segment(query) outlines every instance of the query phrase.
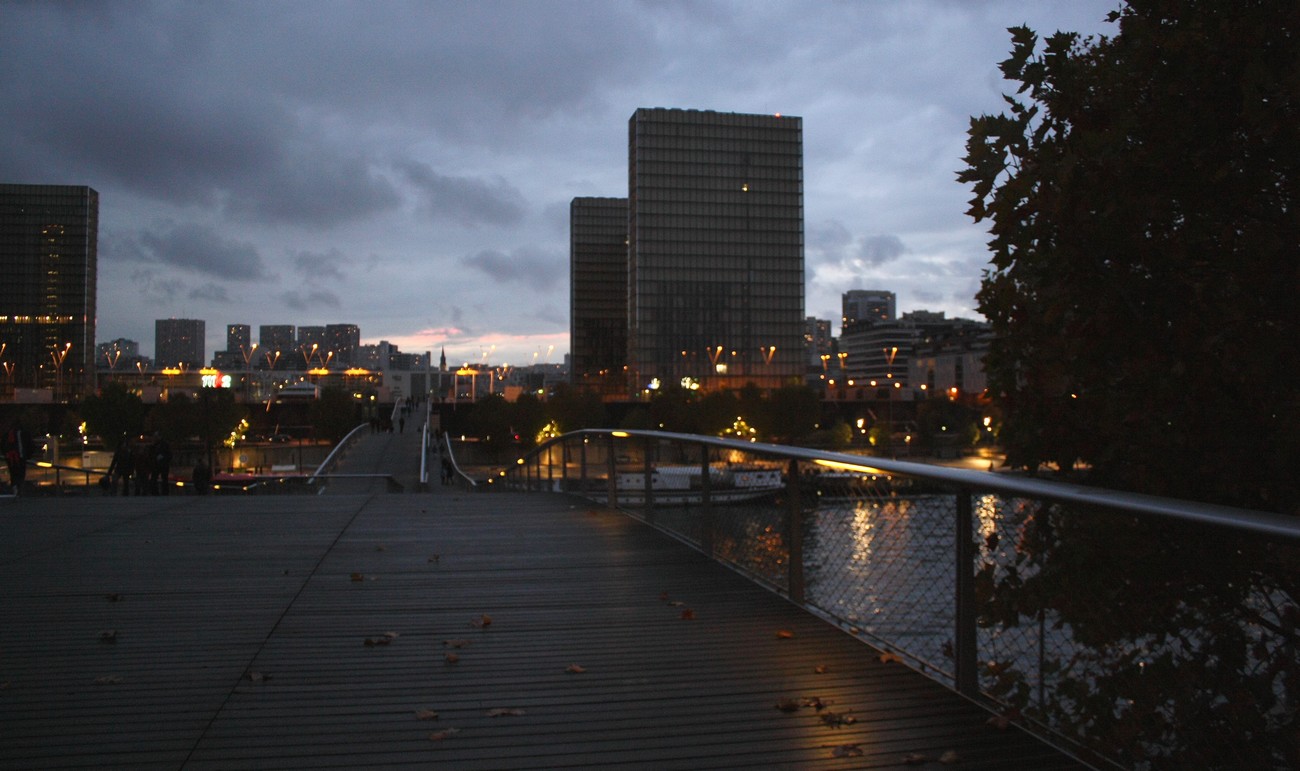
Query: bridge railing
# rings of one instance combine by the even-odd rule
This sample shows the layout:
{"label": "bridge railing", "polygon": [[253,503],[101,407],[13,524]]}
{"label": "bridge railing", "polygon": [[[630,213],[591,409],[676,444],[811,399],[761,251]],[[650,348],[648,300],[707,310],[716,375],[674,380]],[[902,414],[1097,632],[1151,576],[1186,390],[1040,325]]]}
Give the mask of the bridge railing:
{"label": "bridge railing", "polygon": [[709,554],[884,651],[886,660],[906,664],[990,707],[992,728],[1021,724],[1097,767],[1300,767],[1300,518],[1124,493],[1013,475],[664,432],[586,430],[547,441],[493,481],[493,487],[577,494],[619,508]]}

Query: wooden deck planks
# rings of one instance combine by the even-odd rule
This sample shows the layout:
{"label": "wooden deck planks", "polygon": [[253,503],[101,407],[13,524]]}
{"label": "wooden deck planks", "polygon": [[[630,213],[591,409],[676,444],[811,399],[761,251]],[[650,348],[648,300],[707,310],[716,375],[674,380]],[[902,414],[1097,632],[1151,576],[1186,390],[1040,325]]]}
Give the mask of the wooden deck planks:
{"label": "wooden deck planks", "polygon": [[[6,597],[0,622],[0,767],[321,768],[395,767],[522,768],[897,767],[910,754],[958,753],[963,768],[1074,768],[1079,766],[1021,732],[990,729],[982,711],[901,665],[882,663],[871,648],[636,521],[556,496],[440,495],[153,499],[95,499],[93,503],[27,500],[0,513],[17,537],[0,547],[0,588]],[[815,698],[828,706],[784,712],[776,704]],[[858,745],[861,757],[832,757],[842,745]],[[822,721],[829,712],[853,718],[837,728]],[[417,720],[420,708],[438,711],[437,720]],[[105,629],[118,630],[114,643],[99,640]],[[523,713],[493,717],[494,708]],[[439,742],[430,734],[457,729]]]}

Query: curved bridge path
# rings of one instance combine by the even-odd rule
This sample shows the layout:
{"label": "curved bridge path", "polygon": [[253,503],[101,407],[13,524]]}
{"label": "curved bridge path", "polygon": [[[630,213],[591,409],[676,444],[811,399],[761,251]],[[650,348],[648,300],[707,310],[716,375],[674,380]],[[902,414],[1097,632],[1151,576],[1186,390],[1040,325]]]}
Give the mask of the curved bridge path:
{"label": "curved bridge path", "polygon": [[[980,708],[630,516],[559,494],[466,494],[445,487],[439,494],[86,498],[27,498],[0,504],[0,768],[263,769],[313,768],[600,769],[851,768],[1068,769],[1080,765],[1014,727],[999,729]],[[402,434],[371,440],[383,453],[406,445]]]}

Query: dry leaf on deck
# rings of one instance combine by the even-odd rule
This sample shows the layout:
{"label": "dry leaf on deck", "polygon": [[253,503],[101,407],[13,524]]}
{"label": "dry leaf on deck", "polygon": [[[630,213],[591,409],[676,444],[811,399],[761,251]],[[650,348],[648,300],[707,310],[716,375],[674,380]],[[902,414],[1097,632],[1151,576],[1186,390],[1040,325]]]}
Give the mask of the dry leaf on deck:
{"label": "dry leaf on deck", "polygon": [[695,620],[695,614],[693,610],[689,608],[685,608],[681,613],[680,618],[683,620]]}
{"label": "dry leaf on deck", "polygon": [[850,725],[856,723],[856,718],[849,714],[845,713],[826,712],[820,716],[822,723],[833,728],[839,728],[845,725]]}
{"label": "dry leaf on deck", "polygon": [[100,642],[112,643],[116,642],[117,636],[117,630],[113,629],[101,631],[99,638]]}
{"label": "dry leaf on deck", "polygon": [[491,625],[492,619],[489,615],[483,614],[471,620],[470,625],[479,628],[485,628]]}
{"label": "dry leaf on deck", "polygon": [[514,716],[521,716],[527,714],[523,709],[511,708],[495,708],[487,711],[487,716],[491,717]]}
{"label": "dry leaf on deck", "polygon": [[454,664],[459,662],[459,655],[453,652],[449,652],[445,654],[444,659],[446,664]]}
{"label": "dry leaf on deck", "polygon": [[776,637],[779,639],[793,639],[795,635],[794,631],[786,629],[781,629],[776,632]]}
{"label": "dry leaf on deck", "polygon": [[960,757],[954,750],[949,750],[942,753],[938,759],[940,763],[948,765],[956,764],[960,762]]}
{"label": "dry leaf on deck", "polygon": [[817,665],[813,670],[815,674],[826,674],[828,671],[828,667],[825,665]]}
{"label": "dry leaf on deck", "polygon": [[585,673],[586,669],[582,666],[577,664],[571,664],[566,667],[566,672],[575,674],[580,673]]}
{"label": "dry leaf on deck", "polygon": [[849,757],[859,757],[864,754],[859,744],[845,744],[833,748],[832,753],[832,757],[840,758]]}
{"label": "dry leaf on deck", "polygon": [[360,582],[364,581],[366,577],[363,573],[358,572],[354,572],[350,574],[350,580],[354,582]]}
{"label": "dry leaf on deck", "polygon": [[800,707],[800,703],[794,699],[782,699],[775,704],[775,708],[783,712],[796,712]]}
{"label": "dry leaf on deck", "polygon": [[902,762],[906,765],[920,765],[929,762],[929,757],[920,753],[912,753],[905,756],[904,757]]}
{"label": "dry leaf on deck", "polygon": [[885,652],[880,655],[879,659],[881,663],[902,663],[901,657],[891,652]]}
{"label": "dry leaf on deck", "polygon": [[429,709],[420,709],[415,712],[415,715],[418,720],[436,720],[439,716],[437,712]]}
{"label": "dry leaf on deck", "polygon": [[428,738],[430,741],[439,742],[452,737],[459,733],[461,729],[453,728],[448,728],[429,734]]}

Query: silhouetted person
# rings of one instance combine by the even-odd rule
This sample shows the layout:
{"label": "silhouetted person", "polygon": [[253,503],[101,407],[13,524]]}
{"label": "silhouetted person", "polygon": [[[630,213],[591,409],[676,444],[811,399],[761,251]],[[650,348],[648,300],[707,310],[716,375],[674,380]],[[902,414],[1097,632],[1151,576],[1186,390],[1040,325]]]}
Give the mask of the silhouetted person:
{"label": "silhouetted person", "polygon": [[172,453],[169,443],[160,433],[156,433],[152,448],[153,462],[151,487],[154,494],[169,495],[170,491],[169,477],[172,458]]}
{"label": "silhouetted person", "polygon": [[27,461],[32,451],[32,443],[30,438],[19,422],[15,421],[4,435],[2,451],[5,459],[13,494],[17,495],[25,479]]}
{"label": "silhouetted person", "polygon": [[134,442],[133,449],[134,492],[137,496],[151,493],[150,488],[153,470],[153,455],[150,443],[141,439]]}
{"label": "silhouetted person", "polygon": [[134,466],[134,461],[132,443],[130,439],[124,436],[115,451],[108,470],[108,474],[111,480],[110,491],[115,494],[120,481],[121,484],[121,495],[129,495]]}

